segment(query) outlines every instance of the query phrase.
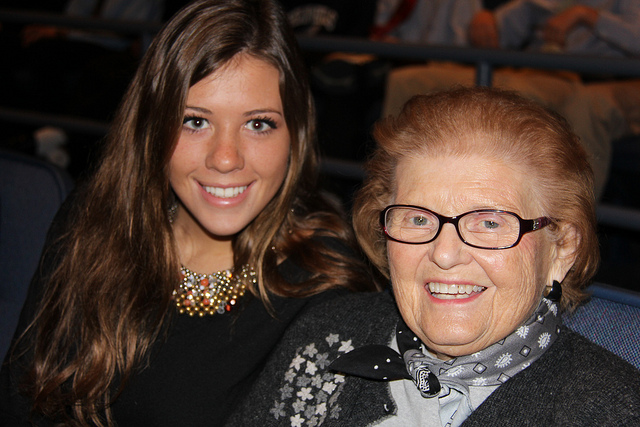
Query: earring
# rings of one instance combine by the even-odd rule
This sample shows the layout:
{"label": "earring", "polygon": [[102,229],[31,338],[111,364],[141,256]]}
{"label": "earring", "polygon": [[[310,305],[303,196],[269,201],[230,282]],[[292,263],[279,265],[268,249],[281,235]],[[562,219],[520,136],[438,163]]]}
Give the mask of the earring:
{"label": "earring", "polygon": [[550,288],[546,296],[546,298],[554,302],[559,302],[562,296],[562,288],[561,283],[555,280],[552,282],[552,286],[546,288]]}
{"label": "earring", "polygon": [[178,203],[179,202],[175,201],[174,202],[170,207],[168,211],[168,215],[169,223],[172,224],[175,218],[176,213],[178,208]]}

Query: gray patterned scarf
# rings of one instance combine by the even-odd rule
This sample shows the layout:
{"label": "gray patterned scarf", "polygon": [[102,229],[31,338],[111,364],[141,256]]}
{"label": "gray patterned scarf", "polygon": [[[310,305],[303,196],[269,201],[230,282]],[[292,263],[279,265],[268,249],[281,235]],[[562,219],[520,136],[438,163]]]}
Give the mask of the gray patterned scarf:
{"label": "gray patterned scarf", "polygon": [[[469,386],[498,386],[526,368],[537,359],[548,349],[558,336],[561,322],[556,304],[544,297],[531,317],[521,326],[507,337],[476,353],[443,361],[424,353],[422,343],[406,325],[404,321],[400,320],[397,327],[396,336],[400,354],[389,347],[380,345],[370,345],[356,349],[342,356],[331,364],[330,368],[336,371],[372,379],[383,380],[412,379],[423,397],[430,398],[437,396],[441,398],[441,412],[452,414],[450,419],[457,418],[464,420],[472,411],[469,395]],[[449,393],[453,389],[458,393]]]}

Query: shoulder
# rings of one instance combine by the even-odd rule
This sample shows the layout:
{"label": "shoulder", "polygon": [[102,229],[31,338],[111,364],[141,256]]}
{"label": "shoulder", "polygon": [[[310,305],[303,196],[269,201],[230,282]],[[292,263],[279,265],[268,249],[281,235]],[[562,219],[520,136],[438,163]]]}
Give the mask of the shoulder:
{"label": "shoulder", "polygon": [[388,344],[399,318],[399,313],[392,297],[389,292],[350,292],[340,289],[334,289],[316,295],[307,299],[308,301],[291,320],[278,345],[278,350],[282,354],[288,353],[307,345],[323,346],[328,341],[330,350],[336,350],[333,346],[334,340],[338,339],[348,341],[358,345],[369,344]]}
{"label": "shoulder", "polygon": [[640,371],[624,360],[565,327],[557,346],[552,346],[549,351],[549,357],[544,359],[538,370],[541,380],[543,375],[551,386],[549,391],[557,395],[563,406],[557,417],[565,417],[557,420],[575,425],[622,425],[640,423]]}
{"label": "shoulder", "polygon": [[300,322],[317,324],[320,328],[335,328],[358,335],[365,333],[370,335],[389,328],[393,329],[399,317],[398,310],[392,295],[387,291],[380,292],[368,292],[344,293],[337,297],[313,306],[301,316]]}
{"label": "shoulder", "polygon": [[[329,370],[329,364],[343,354],[363,345],[389,343],[399,316],[389,293],[357,293],[338,297],[305,310],[288,329],[260,375],[254,386],[230,421],[230,425],[295,425],[303,422],[312,425],[333,425],[345,416],[343,411],[348,411],[355,401],[362,401],[361,393],[369,384],[357,378],[345,377]],[[383,389],[377,388],[368,394],[375,397],[386,395]]]}
{"label": "shoulder", "polygon": [[579,334],[572,331],[568,328],[564,328],[556,350],[553,345],[550,350],[550,360],[546,362],[562,366],[563,373],[558,370],[557,375],[563,375],[572,385],[574,392],[584,392],[586,396],[592,396],[594,400],[602,401],[602,397],[609,393],[616,394],[620,397],[627,393],[634,398],[633,400],[638,416],[640,416],[640,371],[623,359],[607,350],[593,343]]}
{"label": "shoulder", "polygon": [[496,421],[501,426],[512,422],[529,425],[562,425],[575,426],[608,425],[639,425],[640,420],[640,371],[622,359],[567,328],[563,328],[559,338],[544,355],[529,367],[500,386],[470,417],[467,425],[485,425]]}
{"label": "shoulder", "polygon": [[561,363],[575,373],[580,373],[586,375],[598,373],[598,376],[608,376],[607,382],[611,379],[621,379],[620,375],[628,376],[628,379],[634,381],[640,381],[640,371],[621,358],[607,350],[595,344],[576,332],[564,327],[557,344],[551,347],[549,351],[549,359],[555,363]]}

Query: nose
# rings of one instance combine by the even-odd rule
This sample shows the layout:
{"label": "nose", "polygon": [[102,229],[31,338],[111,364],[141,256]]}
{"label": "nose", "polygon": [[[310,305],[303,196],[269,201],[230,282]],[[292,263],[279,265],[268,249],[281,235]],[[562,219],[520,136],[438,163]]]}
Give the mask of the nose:
{"label": "nose", "polygon": [[241,143],[240,136],[228,129],[223,129],[213,134],[209,142],[209,147],[207,157],[205,161],[207,168],[216,170],[221,173],[227,173],[244,168],[244,158]]}
{"label": "nose", "polygon": [[430,247],[430,260],[441,268],[445,270],[449,269],[459,264],[464,264],[467,260],[467,247],[459,236],[454,225],[449,223],[443,225],[441,232],[435,240],[428,244]]}

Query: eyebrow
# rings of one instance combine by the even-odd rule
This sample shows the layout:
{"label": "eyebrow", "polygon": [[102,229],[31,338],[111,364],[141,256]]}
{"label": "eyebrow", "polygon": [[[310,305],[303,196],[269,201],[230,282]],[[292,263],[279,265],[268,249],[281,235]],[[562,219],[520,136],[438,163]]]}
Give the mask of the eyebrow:
{"label": "eyebrow", "polygon": [[260,109],[248,111],[249,112],[244,113],[245,116],[250,116],[258,114],[270,113],[275,114],[282,116],[283,116],[283,113],[278,110],[265,108],[266,109]]}
{"label": "eyebrow", "polygon": [[186,105],[188,106],[185,106],[185,109],[188,109],[193,110],[198,112],[211,114],[213,112],[205,108],[200,107],[190,106]]}
{"label": "eyebrow", "polygon": [[[283,117],[283,113],[278,110],[274,109],[265,108],[263,109],[258,109],[249,111],[243,114],[243,115],[247,117],[255,115],[260,114],[270,113],[279,115]],[[186,105],[185,109],[191,110],[205,114],[213,114],[213,112],[206,108]]]}

